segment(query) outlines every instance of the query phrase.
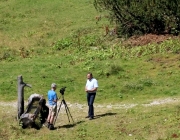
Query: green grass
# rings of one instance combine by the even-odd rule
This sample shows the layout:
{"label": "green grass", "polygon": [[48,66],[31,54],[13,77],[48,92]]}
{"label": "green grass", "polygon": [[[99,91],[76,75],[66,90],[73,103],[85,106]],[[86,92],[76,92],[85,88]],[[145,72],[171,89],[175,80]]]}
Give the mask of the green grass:
{"label": "green grass", "polygon": [[[1,66],[0,73],[0,91],[1,101],[9,102],[17,100],[17,77],[22,74],[24,82],[32,85],[32,88],[25,87],[24,92],[25,101],[32,93],[38,93],[43,95],[47,99],[47,92],[50,88],[51,83],[55,82],[58,86],[57,92],[60,97],[59,89],[66,85],[65,98],[68,102],[86,104],[86,96],[84,90],[87,72],[91,71],[99,84],[98,92],[96,98],[95,103],[100,104],[139,104],[148,103],[155,99],[174,98],[178,98],[180,91],[178,87],[180,83],[180,74],[179,69],[180,63],[180,59],[179,55],[180,47],[178,39],[171,39],[159,44],[150,44],[143,46],[124,46],[121,39],[116,39],[116,36],[105,36],[105,25],[112,27],[115,25],[109,23],[104,13],[99,13],[94,9],[92,0],[78,1],[63,0],[59,1],[55,0],[51,1],[43,0],[36,1],[30,0],[26,1],[20,0],[17,1],[13,0],[0,0],[0,62]],[[1,123],[0,133],[3,139],[44,139],[74,139],[81,140],[96,139],[100,140],[109,139],[139,139],[171,139],[172,137],[179,136],[179,108],[177,104],[172,104],[147,108],[140,105],[130,109],[110,109],[106,108],[94,110],[99,117],[91,122],[84,119],[86,115],[86,108],[82,110],[71,109],[72,113],[75,120],[76,126],[68,127],[65,113],[57,122],[60,129],[51,132],[45,128],[39,130],[31,129],[24,130],[19,127],[15,118],[17,113],[15,108],[4,107],[0,106],[0,125]],[[95,16],[102,15],[102,19],[96,24]]]}
{"label": "green grass", "polygon": [[3,46],[18,47],[32,48],[40,46],[41,47],[47,47],[55,41],[59,39],[63,38],[72,34],[78,30],[86,30],[90,33],[100,27],[101,25],[96,26],[95,16],[99,15],[94,8],[91,0],[71,2],[66,0],[60,1],[53,0],[53,1],[44,0],[36,1],[17,1],[12,0],[8,1],[1,1],[1,14],[0,16],[1,20],[0,25],[1,23],[1,37],[6,40],[10,43],[6,43],[1,42]]}
{"label": "green grass", "polygon": [[[170,140],[179,137],[180,133],[179,128],[179,104],[172,104],[170,105],[164,105],[147,107],[139,106],[133,108],[127,109],[114,109],[100,108],[96,108],[96,119],[90,121],[84,118],[86,114],[85,112],[79,109],[70,106],[71,113],[75,122],[74,124],[68,122],[66,114],[62,110],[60,113],[56,125],[57,129],[53,131],[49,131],[46,127],[42,127],[40,130],[32,129],[21,129],[17,123],[14,115],[10,114],[10,112],[15,114],[15,111],[13,111],[7,107],[0,108],[2,117],[0,121],[1,126],[0,130],[1,138],[4,139],[20,139],[22,140],[27,139],[34,140],[32,139],[43,140],[47,140],[52,139],[59,140],[57,139],[64,140],[70,139],[81,140],[87,140],[96,139],[101,140],[108,139],[112,140],[117,139],[123,139],[132,140],[136,139],[141,140]],[[10,111],[5,114],[2,114],[2,112],[7,109]],[[83,109],[86,110],[86,107]]]}
{"label": "green grass", "polygon": [[[134,97],[139,96],[139,99],[145,100],[144,99],[150,96],[153,98],[164,96],[178,95],[179,89],[178,91],[177,85],[179,82],[178,78],[179,74],[178,68],[179,62],[177,60],[173,67],[167,65],[173,65],[175,58],[176,60],[178,56],[170,61],[169,58],[164,58],[164,61],[166,61],[167,68],[154,61],[148,62],[144,60],[137,58],[130,60],[108,60],[108,65],[106,63],[107,61],[97,61],[89,64],[94,66],[91,71],[93,71],[95,77],[98,79],[99,87],[97,100],[102,103],[105,98],[107,102],[111,101],[115,102],[119,102],[123,101],[130,100]],[[87,67],[81,64],[83,63],[79,63],[75,65],[71,65],[68,61],[70,56],[66,56],[62,57],[58,56],[48,57],[48,54],[46,58],[42,57],[38,57],[29,59],[22,59],[18,64],[18,61],[6,62],[2,62],[3,68],[0,75],[1,79],[1,90],[2,100],[15,100],[17,96],[17,76],[22,75],[25,82],[31,84],[32,88],[25,87],[25,95],[26,99],[33,93],[38,93],[42,94],[46,97],[47,92],[50,87],[51,83],[54,82],[58,84],[58,91],[61,87],[66,86],[67,88],[65,94],[68,100],[82,102],[84,98],[84,87],[86,80],[86,74],[88,70],[83,68]],[[119,99],[119,94],[124,95]],[[155,58],[160,56],[154,56]],[[102,69],[104,71],[101,73]],[[160,57],[163,59],[163,56]],[[62,60],[66,58],[66,60]]]}

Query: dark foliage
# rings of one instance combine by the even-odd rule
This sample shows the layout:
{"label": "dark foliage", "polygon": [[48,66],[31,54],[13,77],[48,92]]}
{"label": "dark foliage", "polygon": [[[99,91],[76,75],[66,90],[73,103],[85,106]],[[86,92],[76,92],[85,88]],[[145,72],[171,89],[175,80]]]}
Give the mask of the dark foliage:
{"label": "dark foliage", "polygon": [[115,21],[118,27],[118,32],[119,36],[128,36],[144,34],[150,33],[157,34],[171,34],[178,35],[180,31],[180,1],[178,0],[94,0],[94,4],[97,10],[100,11],[105,11],[105,10],[109,11],[110,16],[109,16],[112,21]]}

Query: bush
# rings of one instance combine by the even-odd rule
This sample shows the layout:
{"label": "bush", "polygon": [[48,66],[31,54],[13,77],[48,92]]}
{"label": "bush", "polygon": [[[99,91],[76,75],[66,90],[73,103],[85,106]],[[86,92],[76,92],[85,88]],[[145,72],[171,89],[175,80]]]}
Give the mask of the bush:
{"label": "bush", "polygon": [[110,16],[111,20],[116,22],[118,26],[118,32],[119,36],[125,36],[129,37],[135,35],[145,34],[150,33],[158,34],[167,33],[178,35],[180,31],[180,11],[179,9],[180,5],[180,1],[174,0],[161,0],[157,1],[145,0],[130,0],[132,1],[126,0],[94,0],[94,3],[97,10],[102,11],[106,10],[109,11]]}

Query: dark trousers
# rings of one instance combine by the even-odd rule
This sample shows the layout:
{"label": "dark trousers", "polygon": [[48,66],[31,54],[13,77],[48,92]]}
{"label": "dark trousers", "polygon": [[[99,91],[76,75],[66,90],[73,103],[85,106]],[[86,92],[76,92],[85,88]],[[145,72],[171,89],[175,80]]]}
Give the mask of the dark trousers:
{"label": "dark trousers", "polygon": [[93,118],[94,116],[94,108],[93,104],[95,99],[96,93],[87,93],[87,100],[89,108],[88,112],[88,116]]}

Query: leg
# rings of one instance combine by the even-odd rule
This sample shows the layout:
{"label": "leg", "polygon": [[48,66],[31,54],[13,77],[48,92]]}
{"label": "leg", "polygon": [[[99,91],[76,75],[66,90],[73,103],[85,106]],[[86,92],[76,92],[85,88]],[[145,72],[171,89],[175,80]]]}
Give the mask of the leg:
{"label": "leg", "polygon": [[49,107],[49,111],[48,116],[46,122],[47,120],[47,126],[49,129],[51,117],[52,110],[52,107],[50,105]]}
{"label": "leg", "polygon": [[53,122],[54,124],[54,119],[56,115],[57,111],[57,106],[50,106],[49,109],[49,113],[47,121],[48,121],[49,125],[49,129],[52,129],[50,130],[54,129]]}
{"label": "leg", "polygon": [[49,105],[49,112],[47,120],[48,123],[50,123],[51,116],[52,110],[52,109]]}
{"label": "leg", "polygon": [[90,103],[90,95],[91,94],[87,93],[87,97],[88,109],[88,116],[86,117],[90,117],[90,111],[89,107]]}
{"label": "leg", "polygon": [[51,115],[50,125],[51,124],[55,123],[54,122],[55,117],[57,114],[57,105],[54,105],[53,108]]}
{"label": "leg", "polygon": [[88,103],[89,107],[89,117],[92,119],[94,116],[94,108],[93,104],[95,99],[96,93],[89,93],[89,97],[90,95],[89,100],[89,105]]}

